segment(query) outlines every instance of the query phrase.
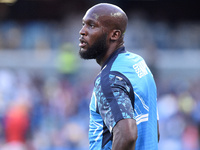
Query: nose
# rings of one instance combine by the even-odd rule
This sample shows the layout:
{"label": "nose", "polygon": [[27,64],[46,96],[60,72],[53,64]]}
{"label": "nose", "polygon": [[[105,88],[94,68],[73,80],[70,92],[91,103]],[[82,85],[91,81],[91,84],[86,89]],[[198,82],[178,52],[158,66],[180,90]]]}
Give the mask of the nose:
{"label": "nose", "polygon": [[80,35],[86,35],[86,30],[84,25],[79,32]]}

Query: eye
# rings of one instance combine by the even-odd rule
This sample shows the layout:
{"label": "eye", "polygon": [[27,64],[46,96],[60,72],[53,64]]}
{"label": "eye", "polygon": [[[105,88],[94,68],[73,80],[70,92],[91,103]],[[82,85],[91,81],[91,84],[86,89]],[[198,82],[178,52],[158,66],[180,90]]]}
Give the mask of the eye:
{"label": "eye", "polygon": [[96,26],[94,24],[90,24],[90,27],[93,28]]}

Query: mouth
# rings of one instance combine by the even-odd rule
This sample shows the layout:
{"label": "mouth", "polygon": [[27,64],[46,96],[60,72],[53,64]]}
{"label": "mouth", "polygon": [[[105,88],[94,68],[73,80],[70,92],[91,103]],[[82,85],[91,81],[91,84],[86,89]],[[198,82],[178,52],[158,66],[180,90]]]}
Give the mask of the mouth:
{"label": "mouth", "polygon": [[79,42],[79,47],[82,48],[84,48],[87,44],[87,43],[83,38],[79,38],[80,44]]}

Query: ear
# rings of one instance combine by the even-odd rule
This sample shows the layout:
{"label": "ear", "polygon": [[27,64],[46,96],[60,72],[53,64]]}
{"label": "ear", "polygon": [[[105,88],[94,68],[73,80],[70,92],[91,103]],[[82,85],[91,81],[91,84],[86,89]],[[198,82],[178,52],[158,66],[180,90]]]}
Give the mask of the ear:
{"label": "ear", "polygon": [[121,31],[116,29],[112,31],[111,36],[111,40],[114,41],[118,40],[121,36]]}

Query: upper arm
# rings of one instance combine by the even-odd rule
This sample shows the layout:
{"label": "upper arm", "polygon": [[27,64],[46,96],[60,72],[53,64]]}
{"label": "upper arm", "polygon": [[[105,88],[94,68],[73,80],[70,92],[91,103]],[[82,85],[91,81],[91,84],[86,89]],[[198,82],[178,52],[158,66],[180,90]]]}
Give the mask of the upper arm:
{"label": "upper arm", "polygon": [[116,134],[118,136],[116,137],[125,138],[137,139],[137,127],[136,120],[134,119],[122,119],[124,120],[120,120],[113,129],[113,135],[115,138]]}
{"label": "upper arm", "polygon": [[[98,108],[99,112],[103,119],[105,124],[111,133],[113,132],[113,128],[118,122],[119,121],[125,119],[133,119],[135,118],[134,114],[134,110],[132,104],[129,94],[130,90],[129,92],[128,89],[131,89],[127,87],[129,86],[123,78],[118,78],[118,76],[114,75],[113,75],[111,79],[111,83],[110,87],[112,92],[112,96],[104,94],[105,95],[101,97],[98,103]],[[110,98],[111,98],[112,97],[111,101],[106,100]]]}
{"label": "upper arm", "polygon": [[137,125],[135,120],[133,119],[123,119],[118,122],[113,129],[113,150],[118,149],[125,149],[129,150],[129,149],[133,150],[135,148],[135,144],[137,139]]}

